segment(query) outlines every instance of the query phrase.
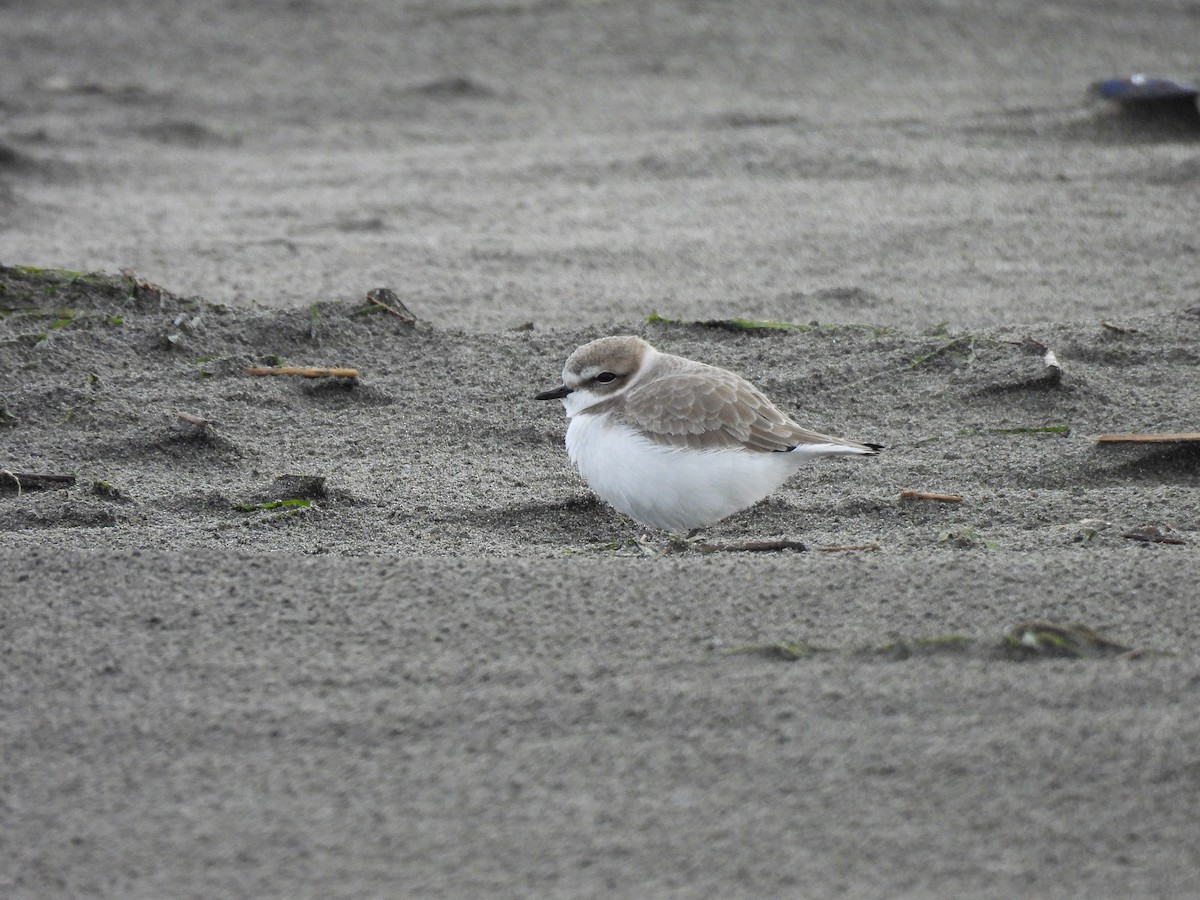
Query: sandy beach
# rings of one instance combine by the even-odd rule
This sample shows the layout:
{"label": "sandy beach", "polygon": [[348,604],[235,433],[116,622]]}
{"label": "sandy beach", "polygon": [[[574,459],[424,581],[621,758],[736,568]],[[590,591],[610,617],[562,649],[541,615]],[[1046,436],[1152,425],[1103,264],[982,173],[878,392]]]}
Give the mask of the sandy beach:
{"label": "sandy beach", "polygon": [[[0,697],[0,893],[7,897],[1188,897],[1200,894],[1200,602],[1200,442],[1098,442],[1097,436],[1200,432],[1200,116],[1127,109],[1088,93],[1093,81],[1140,72],[1195,79],[1196,9],[1179,1],[1102,11],[1091,5],[488,2],[183,4],[105,1],[87,8],[20,0],[0,13]],[[566,459],[562,405],[536,402],[580,343],[621,332],[745,375],[805,426],[887,447],[877,458],[822,460],[690,545],[641,528],[592,496]],[[280,366],[355,369],[355,377],[263,377],[246,371]],[[416,317],[411,322],[366,299],[382,287]]]}

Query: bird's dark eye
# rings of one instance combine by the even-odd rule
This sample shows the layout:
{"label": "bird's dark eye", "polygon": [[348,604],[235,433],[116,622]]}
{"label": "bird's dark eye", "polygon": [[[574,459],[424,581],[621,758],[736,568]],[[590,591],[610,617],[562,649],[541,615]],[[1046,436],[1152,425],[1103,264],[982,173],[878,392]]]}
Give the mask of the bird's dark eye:
{"label": "bird's dark eye", "polygon": [[615,380],[617,376],[614,373],[605,371],[599,374],[595,377],[595,381],[602,384],[610,383]]}

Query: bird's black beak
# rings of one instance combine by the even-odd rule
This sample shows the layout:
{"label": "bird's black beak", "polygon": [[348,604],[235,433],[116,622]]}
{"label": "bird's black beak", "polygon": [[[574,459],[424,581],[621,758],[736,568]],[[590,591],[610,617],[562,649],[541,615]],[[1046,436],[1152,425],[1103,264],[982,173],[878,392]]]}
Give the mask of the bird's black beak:
{"label": "bird's black beak", "polygon": [[551,390],[540,393],[533,398],[537,400],[547,400],[562,399],[574,391],[565,385],[561,385]]}

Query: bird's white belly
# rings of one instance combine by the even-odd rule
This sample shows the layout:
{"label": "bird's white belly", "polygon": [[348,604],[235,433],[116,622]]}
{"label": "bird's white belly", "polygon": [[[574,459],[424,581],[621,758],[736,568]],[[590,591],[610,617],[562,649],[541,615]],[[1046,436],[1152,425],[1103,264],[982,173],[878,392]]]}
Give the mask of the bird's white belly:
{"label": "bird's white belly", "polygon": [[655,444],[626,425],[610,422],[608,415],[583,415],[573,416],[567,430],[566,445],[569,456],[591,489],[614,508],[645,525],[681,533],[716,522],[765,498],[801,466],[806,458],[794,453],[726,449],[706,451],[672,448]]}

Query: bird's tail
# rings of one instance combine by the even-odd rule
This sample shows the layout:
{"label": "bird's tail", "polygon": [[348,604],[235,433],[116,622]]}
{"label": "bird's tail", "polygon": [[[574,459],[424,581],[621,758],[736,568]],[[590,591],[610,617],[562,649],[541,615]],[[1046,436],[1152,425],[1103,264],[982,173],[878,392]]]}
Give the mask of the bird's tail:
{"label": "bird's tail", "polygon": [[792,448],[791,452],[804,456],[859,455],[875,455],[884,449],[884,445],[872,443],[862,443],[836,438],[829,438],[822,436],[821,440],[801,443]]}

